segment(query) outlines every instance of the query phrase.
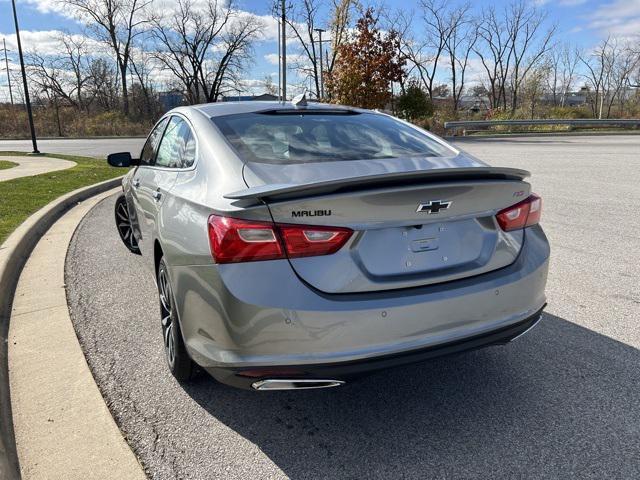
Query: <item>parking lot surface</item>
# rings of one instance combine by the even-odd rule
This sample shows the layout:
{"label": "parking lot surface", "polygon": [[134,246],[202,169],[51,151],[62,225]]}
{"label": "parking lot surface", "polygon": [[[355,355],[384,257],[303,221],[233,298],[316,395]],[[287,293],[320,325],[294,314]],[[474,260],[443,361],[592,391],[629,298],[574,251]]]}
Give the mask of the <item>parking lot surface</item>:
{"label": "parking lot surface", "polygon": [[626,136],[465,139],[456,145],[493,165],[520,167],[532,171],[533,190],[544,197],[543,225],[552,245],[547,314],[535,329],[514,343],[382,372],[342,388],[295,392],[248,392],[225,387],[204,376],[184,389],[171,376],[164,362],[158,304],[153,279],[139,257],[129,254],[118,238],[113,222],[113,197],[95,207],[77,230],[67,255],[66,278],[69,305],[75,327],[95,378],[120,428],[152,478],[359,478],[640,478],[640,226],[640,137]]}
{"label": "parking lot surface", "polygon": [[[146,138],[130,137],[123,137],[121,138],[100,138],[78,139],[38,139],[38,147],[41,152],[51,153],[98,157],[103,158],[110,153],[129,151],[138,157]],[[0,140],[0,151],[15,151],[32,152],[32,147],[31,140]]]}

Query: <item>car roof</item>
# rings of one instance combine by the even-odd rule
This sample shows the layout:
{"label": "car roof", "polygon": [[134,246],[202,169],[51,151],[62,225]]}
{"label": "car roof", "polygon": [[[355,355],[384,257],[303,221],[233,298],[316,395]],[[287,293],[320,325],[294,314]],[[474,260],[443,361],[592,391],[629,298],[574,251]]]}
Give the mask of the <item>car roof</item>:
{"label": "car roof", "polygon": [[194,105],[190,107],[199,111],[203,114],[209,117],[216,117],[226,115],[242,113],[249,113],[270,110],[289,110],[298,108],[302,111],[307,110],[325,110],[329,111],[344,110],[363,112],[367,112],[368,110],[345,106],[332,104],[310,102],[304,107],[300,106],[296,107],[292,102],[264,101],[239,101],[235,102],[220,102]]}

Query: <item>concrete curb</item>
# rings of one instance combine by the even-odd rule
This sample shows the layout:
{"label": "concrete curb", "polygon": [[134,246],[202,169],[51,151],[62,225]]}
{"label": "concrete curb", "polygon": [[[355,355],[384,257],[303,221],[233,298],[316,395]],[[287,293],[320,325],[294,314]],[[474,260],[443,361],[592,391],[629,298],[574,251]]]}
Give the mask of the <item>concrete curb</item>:
{"label": "concrete curb", "polygon": [[77,203],[95,195],[117,187],[122,182],[122,177],[109,180],[76,190],[60,197],[36,212],[18,227],[0,247],[0,336],[1,340],[0,351],[0,478],[11,480],[20,478],[18,457],[16,451],[11,410],[8,370],[8,356],[7,339],[15,291],[20,274],[30,254],[41,237],[62,215]]}

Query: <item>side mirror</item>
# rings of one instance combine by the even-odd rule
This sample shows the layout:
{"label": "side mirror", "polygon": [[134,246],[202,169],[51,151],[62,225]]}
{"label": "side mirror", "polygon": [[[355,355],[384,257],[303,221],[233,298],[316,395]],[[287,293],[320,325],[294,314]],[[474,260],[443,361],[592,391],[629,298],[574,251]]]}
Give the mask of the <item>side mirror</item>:
{"label": "side mirror", "polygon": [[129,167],[135,165],[137,165],[138,161],[132,158],[130,152],[118,152],[120,153],[115,153],[107,155],[107,161],[111,166],[116,167]]}

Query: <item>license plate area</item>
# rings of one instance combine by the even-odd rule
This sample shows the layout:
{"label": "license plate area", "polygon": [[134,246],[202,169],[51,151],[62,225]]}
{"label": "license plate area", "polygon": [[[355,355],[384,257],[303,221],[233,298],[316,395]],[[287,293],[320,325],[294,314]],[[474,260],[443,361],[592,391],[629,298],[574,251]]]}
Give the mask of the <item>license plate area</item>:
{"label": "license plate area", "polygon": [[439,239],[436,237],[430,237],[432,238],[427,238],[415,240],[411,241],[411,250],[414,252],[420,252],[436,250],[439,248]]}

